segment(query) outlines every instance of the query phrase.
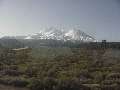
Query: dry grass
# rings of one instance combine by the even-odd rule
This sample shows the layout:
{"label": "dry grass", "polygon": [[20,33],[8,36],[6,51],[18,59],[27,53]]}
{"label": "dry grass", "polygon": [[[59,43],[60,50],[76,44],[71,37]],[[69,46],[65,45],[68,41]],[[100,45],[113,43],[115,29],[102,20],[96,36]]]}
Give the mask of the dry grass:
{"label": "dry grass", "polygon": [[30,90],[26,88],[21,88],[10,86],[0,85],[0,90]]}

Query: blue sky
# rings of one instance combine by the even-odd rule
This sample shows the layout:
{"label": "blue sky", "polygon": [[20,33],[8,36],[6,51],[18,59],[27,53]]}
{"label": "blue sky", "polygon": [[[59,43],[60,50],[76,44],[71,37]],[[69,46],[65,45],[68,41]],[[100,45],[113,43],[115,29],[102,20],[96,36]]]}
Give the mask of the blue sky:
{"label": "blue sky", "polygon": [[7,35],[24,35],[39,32],[41,27],[52,26],[57,26],[55,25],[61,26],[59,25],[70,26],[79,25],[82,31],[83,31],[95,37],[99,40],[106,39],[110,41],[120,41],[120,0],[0,0],[0,36]]}

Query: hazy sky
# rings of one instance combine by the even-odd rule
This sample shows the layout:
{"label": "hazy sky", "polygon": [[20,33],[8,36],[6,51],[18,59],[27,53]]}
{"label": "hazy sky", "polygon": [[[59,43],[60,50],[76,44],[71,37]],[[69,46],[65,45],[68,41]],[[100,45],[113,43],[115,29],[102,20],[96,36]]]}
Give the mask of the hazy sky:
{"label": "hazy sky", "polygon": [[115,41],[113,40],[117,40],[120,41],[120,0],[0,0],[0,36],[7,35],[24,35],[32,33],[35,33],[40,31],[40,27],[52,26],[57,25],[64,25],[69,26],[80,25],[81,30],[95,37],[99,40],[105,39]]}

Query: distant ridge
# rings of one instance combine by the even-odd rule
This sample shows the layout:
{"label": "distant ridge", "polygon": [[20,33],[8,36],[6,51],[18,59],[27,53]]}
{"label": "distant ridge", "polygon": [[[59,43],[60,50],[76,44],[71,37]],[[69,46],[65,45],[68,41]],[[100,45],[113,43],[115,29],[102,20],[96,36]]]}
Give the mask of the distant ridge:
{"label": "distant ridge", "polygon": [[49,28],[43,30],[40,30],[40,32],[34,34],[23,36],[11,36],[13,37],[7,36],[1,38],[7,39],[5,38],[10,39],[23,39],[27,40],[31,39],[40,40],[45,39],[50,40],[48,39],[57,40],[69,41],[67,40],[71,41],[75,41],[86,42],[95,42],[96,40],[96,39],[80,30],[80,28],[74,28],[64,29],[53,27]]}

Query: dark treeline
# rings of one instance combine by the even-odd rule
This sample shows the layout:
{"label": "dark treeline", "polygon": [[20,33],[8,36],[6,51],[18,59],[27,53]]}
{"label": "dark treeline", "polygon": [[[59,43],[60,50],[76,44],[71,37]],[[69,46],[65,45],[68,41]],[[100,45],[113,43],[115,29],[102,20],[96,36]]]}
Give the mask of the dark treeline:
{"label": "dark treeline", "polygon": [[31,40],[33,39],[29,40],[17,39],[18,40],[14,39],[0,39],[0,43],[2,47],[3,46],[7,48],[19,48],[27,46],[33,48],[48,47],[63,47],[78,48],[89,48],[93,49],[102,48],[113,48],[120,49],[120,42],[105,42],[107,41],[103,42],[105,41],[101,42],[87,42],[77,41],[73,40],[75,41],[71,41],[67,40],[69,41],[58,40],[54,40],[50,39],[48,40],[42,39],[44,40]]}

